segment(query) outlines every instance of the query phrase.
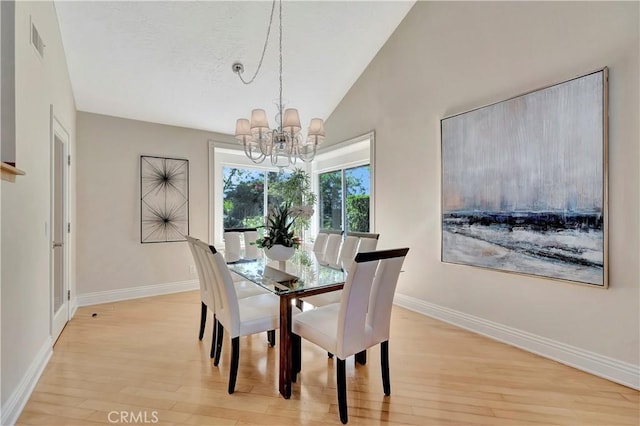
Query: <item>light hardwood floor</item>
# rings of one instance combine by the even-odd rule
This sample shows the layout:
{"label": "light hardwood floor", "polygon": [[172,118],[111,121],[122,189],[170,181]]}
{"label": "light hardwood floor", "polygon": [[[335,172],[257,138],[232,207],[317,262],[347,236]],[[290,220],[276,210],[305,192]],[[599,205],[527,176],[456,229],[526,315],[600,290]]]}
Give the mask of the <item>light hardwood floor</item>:
{"label": "light hardwood floor", "polygon": [[[304,341],[302,372],[289,401],[280,397],[277,388],[277,348],[268,348],[265,333],[241,339],[240,361],[236,393],[227,395],[230,342],[227,335],[219,368],[213,367],[209,355],[212,319],[208,318],[205,340],[197,340],[200,306],[199,292],[189,292],[81,308],[69,323],[56,344],[53,355],[17,424],[63,425],[124,424],[134,418],[140,424],[229,425],[297,425],[340,424],[337,411],[334,362],[319,348]],[[378,349],[369,350],[368,365],[355,367],[352,360],[347,361],[349,425],[390,424],[437,425],[518,425],[533,424],[592,425],[639,425],[639,392],[398,307],[393,308],[390,348],[391,397],[383,397]]]}

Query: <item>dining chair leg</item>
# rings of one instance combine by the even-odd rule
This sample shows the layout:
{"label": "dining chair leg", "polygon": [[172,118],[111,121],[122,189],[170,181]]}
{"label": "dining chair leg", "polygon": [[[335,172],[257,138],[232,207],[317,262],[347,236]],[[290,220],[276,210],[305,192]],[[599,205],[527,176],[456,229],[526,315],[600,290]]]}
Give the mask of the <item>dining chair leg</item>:
{"label": "dining chair leg", "polygon": [[389,397],[390,393],[390,388],[389,365],[388,340],[380,343],[381,363],[382,378],[383,384],[384,394]]}
{"label": "dining chair leg", "polygon": [[224,328],[220,322],[218,321],[217,333],[216,340],[216,346],[214,362],[214,366],[218,366],[220,358],[221,352],[224,333]]}
{"label": "dining chair leg", "polygon": [[201,314],[200,325],[199,336],[199,340],[203,339],[206,321],[207,311],[207,305],[203,302],[201,302]]}
{"label": "dining chair leg", "polygon": [[340,419],[343,424],[346,424],[348,420],[347,406],[346,383],[346,375],[345,360],[337,358],[337,368],[336,372],[337,376],[337,392],[339,409]]}
{"label": "dining chair leg", "polygon": [[274,347],[276,342],[275,341],[275,330],[271,330],[267,331],[268,342],[270,347]]}
{"label": "dining chair leg", "polygon": [[214,313],[213,318],[213,325],[212,340],[211,345],[210,358],[214,358],[215,354],[216,342],[218,323],[216,316]]}
{"label": "dining chair leg", "polygon": [[231,339],[232,348],[231,363],[229,377],[228,393],[232,394],[234,393],[237,376],[239,357],[240,346],[239,343],[239,337],[235,337]]}
{"label": "dining chair leg", "polygon": [[367,353],[366,348],[365,350],[355,354],[355,362],[356,362],[361,365],[366,365],[367,359]]}

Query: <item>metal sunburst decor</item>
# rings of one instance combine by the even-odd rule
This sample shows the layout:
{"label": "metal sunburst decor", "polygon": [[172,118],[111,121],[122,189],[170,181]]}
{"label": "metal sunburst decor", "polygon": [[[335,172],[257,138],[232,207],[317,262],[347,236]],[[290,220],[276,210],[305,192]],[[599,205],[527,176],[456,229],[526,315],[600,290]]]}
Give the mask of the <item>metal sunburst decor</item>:
{"label": "metal sunburst decor", "polygon": [[141,222],[141,243],[185,241],[185,237],[189,232],[189,171],[188,160],[148,156],[140,156],[140,164]]}

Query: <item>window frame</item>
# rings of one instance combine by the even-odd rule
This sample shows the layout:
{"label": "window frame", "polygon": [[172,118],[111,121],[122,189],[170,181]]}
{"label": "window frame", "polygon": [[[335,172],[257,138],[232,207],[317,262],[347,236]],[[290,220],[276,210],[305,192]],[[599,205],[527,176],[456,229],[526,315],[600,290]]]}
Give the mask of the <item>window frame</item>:
{"label": "window frame", "polygon": [[312,222],[310,235],[317,235],[321,228],[319,178],[321,174],[330,172],[341,171],[342,177],[342,231],[346,226],[346,190],[345,171],[351,169],[368,165],[370,178],[369,225],[369,232],[375,232],[375,133],[373,131],[352,139],[329,146],[319,152],[312,166],[312,187],[318,198],[315,208],[317,216]]}
{"label": "window frame", "polygon": [[[251,163],[251,165],[243,166],[231,165],[223,162],[221,164],[223,184],[224,184],[224,173],[225,169],[239,169],[247,171],[250,171],[261,174],[263,179],[263,188],[262,192],[263,206],[262,218],[266,217],[271,207],[270,206],[270,197],[269,193],[271,184],[269,177],[269,173],[280,173],[277,169],[275,171],[263,168],[255,168],[255,163]],[[222,219],[223,225],[223,229],[228,229],[224,224],[224,190],[222,190],[222,210],[223,214]],[[289,168],[284,171],[285,174],[289,172]]]}

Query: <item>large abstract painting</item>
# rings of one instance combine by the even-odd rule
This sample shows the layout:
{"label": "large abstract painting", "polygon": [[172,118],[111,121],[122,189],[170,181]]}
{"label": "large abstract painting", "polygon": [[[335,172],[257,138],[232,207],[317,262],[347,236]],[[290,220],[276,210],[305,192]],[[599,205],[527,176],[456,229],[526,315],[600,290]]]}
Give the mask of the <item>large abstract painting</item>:
{"label": "large abstract painting", "polygon": [[441,120],[442,154],[442,261],[534,275],[603,287],[607,287],[607,92],[608,76],[605,68],[600,71]]}
{"label": "large abstract painting", "polygon": [[189,232],[189,171],[188,160],[147,156],[140,156],[141,219],[141,243],[148,243],[185,241],[185,237]]}

